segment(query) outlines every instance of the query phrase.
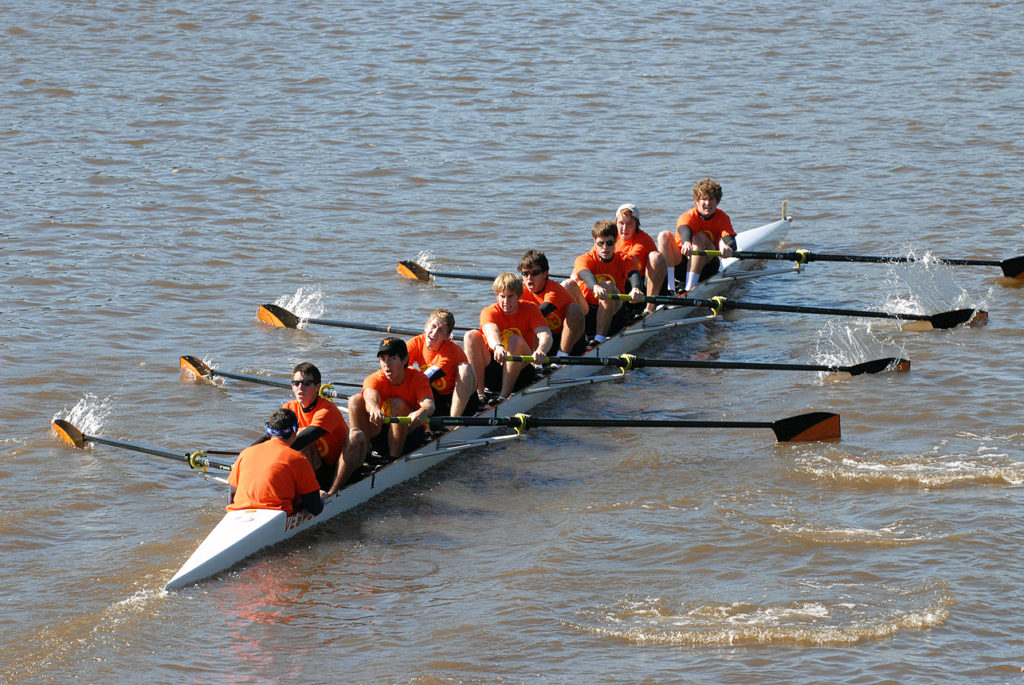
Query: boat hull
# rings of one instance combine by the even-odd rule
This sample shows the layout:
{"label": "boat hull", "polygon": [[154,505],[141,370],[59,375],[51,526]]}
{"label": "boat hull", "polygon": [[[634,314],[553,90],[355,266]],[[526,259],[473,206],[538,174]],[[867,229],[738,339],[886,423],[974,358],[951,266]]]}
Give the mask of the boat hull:
{"label": "boat hull", "polygon": [[[290,515],[280,510],[253,509],[228,512],[166,585],[167,590],[188,586],[227,569],[264,548],[282,541],[351,509],[389,488],[409,480],[460,451],[507,439],[512,436],[494,434],[506,429],[484,426],[458,427],[421,448],[381,468],[372,474],[347,486],[325,501],[322,513],[314,517],[303,511]],[[700,314],[696,308],[683,307],[667,308],[662,307],[586,353],[590,356],[610,357],[630,353],[653,336]],[[596,366],[564,366],[552,372],[533,385],[513,395],[486,413],[505,416],[524,413],[566,387],[589,382],[606,370]],[[720,273],[691,291],[690,296],[704,299],[732,290],[744,273],[757,268],[760,262],[749,260],[724,259]],[[776,247],[788,231],[791,221],[787,218],[737,234],[739,250],[764,250]]]}

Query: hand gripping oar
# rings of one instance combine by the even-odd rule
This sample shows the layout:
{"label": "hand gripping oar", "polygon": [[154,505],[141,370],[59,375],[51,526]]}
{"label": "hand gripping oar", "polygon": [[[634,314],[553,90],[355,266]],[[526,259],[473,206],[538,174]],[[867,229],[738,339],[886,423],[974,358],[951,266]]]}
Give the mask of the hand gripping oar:
{"label": "hand gripping oar", "polygon": [[[180,359],[180,368],[193,374],[198,378],[209,380],[217,376],[291,390],[291,381],[282,381],[265,378],[260,376],[238,373],[211,368],[203,361],[192,355],[182,355]],[[348,395],[341,394],[334,390],[332,383],[322,384],[319,392],[321,396],[330,399],[348,399]],[[343,385],[363,386],[356,384],[345,384]]]}
{"label": "hand gripping oar", "polygon": [[[712,421],[680,419],[567,419],[534,417],[526,414],[502,417],[430,417],[430,425],[481,426],[510,427],[521,433],[534,427],[628,427],[651,428],[771,428],[779,442],[831,441],[840,439],[840,418],[838,414],[823,412],[813,412],[773,421]],[[410,423],[409,417],[385,417],[385,423]]]}
{"label": "hand gripping oar", "polygon": [[[904,325],[903,330],[922,331],[937,329],[949,329],[961,324],[982,325],[987,321],[988,315],[985,310],[962,309],[927,315],[819,307],[733,301],[721,296],[708,299],[664,296],[647,296],[646,301],[658,304],[707,307],[717,314],[725,309],[737,309],[795,313],[892,319],[919,322]],[[616,298],[629,299],[627,295],[612,295]]]}
{"label": "hand gripping oar", "polygon": [[99,443],[157,456],[173,459],[187,463],[191,468],[205,470],[212,468],[227,471],[231,471],[231,463],[224,462],[209,458],[204,450],[190,453],[179,453],[167,450],[82,433],[79,429],[64,419],[54,419],[52,426],[60,438],[66,442],[78,448],[83,448],[86,442]]}
{"label": "hand gripping oar", "polygon": [[[821,254],[802,249],[790,252],[734,251],[731,256],[741,259],[762,259],[794,261],[801,264],[813,261],[879,263],[906,263],[924,261],[924,259],[912,257],[892,257],[857,255]],[[958,258],[934,258],[933,260],[947,265],[980,266],[999,266],[1006,277],[1017,279],[1024,279],[1024,255],[1002,260],[989,260]],[[694,250],[693,254],[705,256],[721,256],[721,250]]]}
{"label": "hand gripping oar", "polygon": [[[413,280],[428,282],[433,278],[440,277],[483,281],[492,282],[496,277],[496,275],[491,275],[455,272],[450,272],[432,271],[414,261],[406,260],[398,262],[397,271],[400,275]],[[551,274],[549,274],[549,278],[563,280],[570,277]]]}
{"label": "hand gripping oar", "polygon": [[854,376],[858,375],[879,373],[890,369],[902,372],[910,371],[910,360],[898,358],[883,358],[852,365],[823,365],[786,363],[740,362],[696,360],[650,359],[625,354],[615,357],[559,356],[555,357],[526,355],[513,355],[508,357],[509,361],[543,364],[577,365],[590,366],[616,366],[626,370],[645,367],[725,369],[808,371],[836,373],[847,373]]}
{"label": "hand gripping oar", "polygon": [[[302,319],[288,310],[275,304],[263,304],[258,307],[257,318],[262,322],[274,326],[284,328],[296,328],[301,321],[314,324],[335,327],[380,332],[406,336],[414,336],[424,332],[422,328],[416,328],[363,323],[316,318]],[[470,329],[456,328],[452,333],[464,333]]]}

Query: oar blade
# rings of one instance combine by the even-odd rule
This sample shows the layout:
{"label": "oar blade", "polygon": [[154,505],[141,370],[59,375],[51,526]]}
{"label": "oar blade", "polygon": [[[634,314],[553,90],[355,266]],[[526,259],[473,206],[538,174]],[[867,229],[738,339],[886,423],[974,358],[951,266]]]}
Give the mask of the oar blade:
{"label": "oar blade", "polygon": [[258,308],[257,317],[259,321],[276,327],[287,328],[297,328],[300,321],[299,317],[288,310],[275,304],[263,304]]}
{"label": "oar blade", "polygon": [[870,374],[879,373],[890,370],[901,372],[906,372],[910,370],[910,361],[905,359],[897,358],[883,358],[860,363],[843,369],[847,371],[852,375]]}
{"label": "oar blade", "polygon": [[1002,261],[1000,265],[1004,276],[1015,279],[1024,279],[1024,256],[1020,256]]}
{"label": "oar blade", "polygon": [[180,357],[180,368],[184,371],[189,372],[198,378],[210,378],[213,374],[212,370],[206,363],[194,356],[190,355],[184,355]]}
{"label": "oar blade", "polygon": [[[960,309],[932,315],[929,319],[929,321],[935,329],[946,329],[953,328],[959,325],[968,323],[975,325],[973,322],[976,317],[976,310],[972,309]],[[977,314],[983,319],[987,319],[987,313],[981,310],[977,310]]]}
{"label": "oar blade", "polygon": [[397,263],[397,272],[402,276],[414,280],[424,281],[426,282],[431,280],[430,272],[425,268],[414,261],[404,260]]}
{"label": "oar blade", "polygon": [[86,442],[84,434],[76,427],[66,420],[60,419],[55,419],[51,424],[57,434],[61,439],[69,444],[78,448],[83,448]]}
{"label": "oar blade", "polygon": [[772,422],[772,429],[778,441],[783,442],[835,441],[840,439],[840,418],[838,414],[826,412],[813,412],[782,419]]}

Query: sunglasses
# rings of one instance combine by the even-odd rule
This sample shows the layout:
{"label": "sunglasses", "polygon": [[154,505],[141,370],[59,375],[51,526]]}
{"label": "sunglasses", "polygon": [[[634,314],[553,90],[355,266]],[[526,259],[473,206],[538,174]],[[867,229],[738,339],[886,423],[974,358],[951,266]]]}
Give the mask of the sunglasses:
{"label": "sunglasses", "polygon": [[546,270],[538,269],[531,270],[525,270],[520,272],[523,277],[538,276],[546,272]]}
{"label": "sunglasses", "polygon": [[292,380],[291,383],[292,386],[295,387],[303,386],[308,387],[315,385],[314,381],[307,379],[300,380]]}
{"label": "sunglasses", "polygon": [[597,245],[604,246],[613,246],[616,244],[616,240],[606,240],[604,241],[599,240],[595,241],[596,246]]}

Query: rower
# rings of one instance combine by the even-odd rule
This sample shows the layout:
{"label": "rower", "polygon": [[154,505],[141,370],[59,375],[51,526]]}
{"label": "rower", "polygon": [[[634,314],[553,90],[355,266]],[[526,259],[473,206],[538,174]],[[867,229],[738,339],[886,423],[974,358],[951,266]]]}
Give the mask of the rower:
{"label": "rower", "polygon": [[[666,279],[667,268],[664,256],[659,252],[655,240],[640,228],[639,210],[635,203],[628,203],[618,206],[615,217],[618,236],[615,248],[616,253],[628,255],[636,258],[643,269],[646,285],[646,295],[651,296],[661,295]],[[655,303],[649,303],[646,308],[647,313],[655,309]]]}
{"label": "rower", "polygon": [[451,338],[455,325],[454,315],[448,309],[438,308],[431,313],[424,327],[424,333],[413,337],[407,344],[409,366],[415,366],[429,378],[432,389],[436,415],[471,416],[479,410],[476,374],[465,353]]}
{"label": "rower", "polygon": [[553,342],[552,334],[537,304],[521,300],[524,290],[523,280],[516,273],[504,272],[495,277],[492,287],[497,303],[484,308],[480,315],[480,330],[469,330],[464,337],[464,346],[467,356],[477,375],[477,391],[482,397],[487,389],[498,389],[497,401],[505,399],[513,392],[530,384],[537,377],[534,365],[507,360],[508,355],[525,355],[546,356]]}
{"label": "rower", "polygon": [[617,233],[616,223],[606,219],[597,221],[592,228],[593,248],[575,259],[572,279],[579,289],[568,291],[585,301],[589,306],[586,322],[587,334],[593,336],[594,342],[600,343],[623,327],[626,321],[621,299],[608,299],[608,296],[628,292],[631,302],[638,303],[643,301],[641,266],[637,258],[615,252]]}
{"label": "rower", "polygon": [[557,356],[580,355],[586,350],[585,325],[585,312],[563,285],[549,278],[549,264],[545,254],[537,250],[528,250],[520,261],[518,268],[523,280],[524,288],[521,300],[534,303],[539,307],[555,340],[559,342]]}
{"label": "rower", "polygon": [[300,430],[292,444],[292,448],[306,455],[316,472],[321,489],[329,496],[335,494],[363,462],[363,454],[349,446],[349,427],[340,409],[330,400],[319,395],[322,379],[319,369],[309,361],[294,366],[291,384],[295,399],[283,406],[296,414]]}
{"label": "rower", "polygon": [[675,267],[681,263],[684,257],[690,257],[681,295],[692,290],[699,281],[717,273],[720,264],[717,258],[711,263],[709,257],[690,254],[695,250],[720,250],[723,257],[729,257],[737,247],[734,230],[727,214],[718,208],[723,193],[721,185],[708,177],[697,183],[693,189],[694,207],[681,215],[677,221],[675,234],[663,230],[658,237],[658,248],[667,263],[667,280],[670,287],[675,288]]}
{"label": "rower", "polygon": [[[370,448],[385,456],[398,457],[410,446],[418,446],[425,441],[425,424],[434,411],[433,394],[429,380],[423,372],[408,366],[409,356],[405,342],[399,338],[389,337],[381,341],[377,353],[380,369],[365,378],[362,391],[349,397],[350,442],[360,446],[364,458]],[[389,431],[383,431],[383,417],[409,416],[410,424],[389,423]]]}
{"label": "rower", "polygon": [[324,509],[319,485],[313,468],[305,456],[291,447],[299,429],[297,417],[290,409],[277,409],[265,423],[265,431],[268,439],[243,449],[231,469],[228,480],[229,492],[227,510],[262,509],[279,509],[289,515],[302,508],[315,516]]}

